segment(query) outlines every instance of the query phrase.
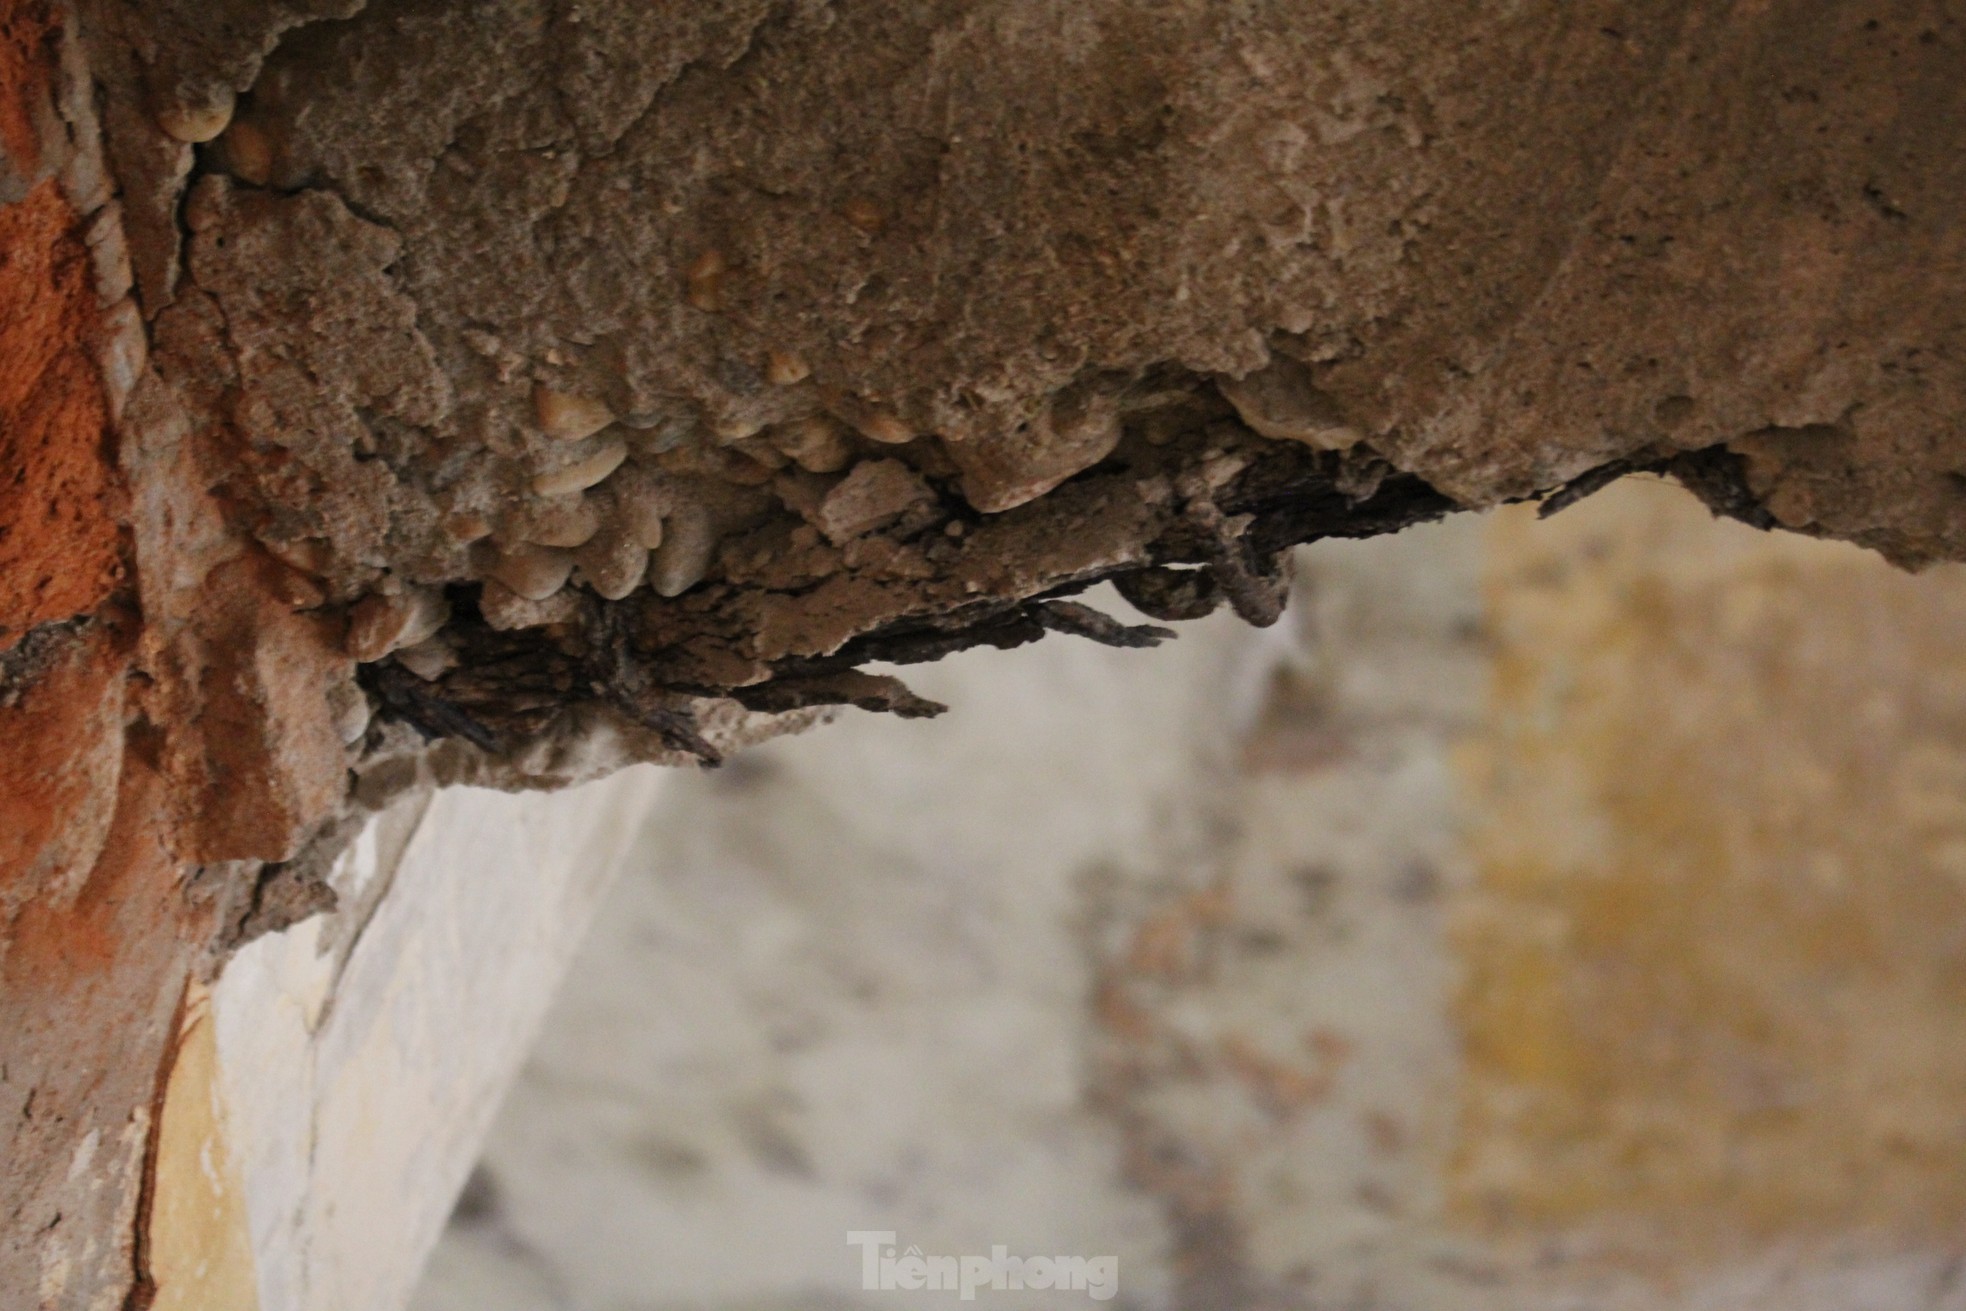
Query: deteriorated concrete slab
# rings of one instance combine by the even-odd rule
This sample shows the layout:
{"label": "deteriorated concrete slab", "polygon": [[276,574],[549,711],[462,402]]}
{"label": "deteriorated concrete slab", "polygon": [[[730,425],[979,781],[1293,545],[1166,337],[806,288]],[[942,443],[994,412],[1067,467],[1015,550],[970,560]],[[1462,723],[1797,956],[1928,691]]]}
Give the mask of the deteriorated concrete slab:
{"label": "deteriorated concrete slab", "polygon": [[[0,1057],[8,1120],[3,1295],[81,1307],[146,1287],[141,1244],[51,1217],[144,1213],[143,1143],[179,997],[230,948],[327,905],[322,871],[368,812],[441,781],[556,787],[638,760],[709,761],[840,703],[926,716],[938,707],[864,665],[1065,634],[1127,646],[1161,639],[1068,599],[1104,579],[1153,619],[1278,616],[1289,546],[1548,492],[1573,500],[1626,470],[1665,470],[1727,515],[1864,543],[1907,565],[1966,556],[1959,477],[1966,96],[1958,0],[1696,0],[923,3],[897,7],[809,0],[276,0],[0,0],[0,452],[0,724],[50,735],[5,768],[9,796],[75,796],[81,831],[32,837],[0,875],[10,1013]],[[42,1166],[114,1140],[100,1179],[54,1180]],[[63,945],[86,939],[109,972],[85,972]],[[122,1055],[113,1080],[83,1077],[104,1053]]]}
{"label": "deteriorated concrete slab", "polygon": [[897,688],[843,676],[871,656],[914,658],[972,640],[1021,641],[1070,622],[1034,603],[1112,576],[1159,617],[1191,617],[1225,594],[1257,622],[1275,617],[1280,547],[1305,536],[1371,531],[1641,467],[1671,468],[1730,514],[1866,543],[1909,565],[1966,552],[1959,439],[1963,309],[1957,203],[1966,188],[1966,93],[1957,5],[1468,4],[850,4],[842,3],[341,3],[102,11],[113,156],[153,162],[151,202],[125,200],[131,250],[162,384],[212,449],[244,528],[319,589],[384,716],[501,755],[567,732],[577,703],[594,702],[674,748],[710,754],[691,721],[706,695],[768,709],[845,702],[927,712]]}

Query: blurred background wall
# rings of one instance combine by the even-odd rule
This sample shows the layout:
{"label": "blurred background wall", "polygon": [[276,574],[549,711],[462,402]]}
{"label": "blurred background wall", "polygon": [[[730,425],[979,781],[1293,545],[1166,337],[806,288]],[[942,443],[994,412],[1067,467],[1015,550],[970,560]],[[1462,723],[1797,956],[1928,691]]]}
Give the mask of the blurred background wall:
{"label": "blurred background wall", "polygon": [[[1303,552],[1297,604],[1273,631],[1209,619],[1155,652],[1113,652],[1063,638],[908,672],[952,714],[917,725],[858,715],[667,788],[556,1005],[424,1281],[418,1311],[874,1307],[955,1303],[953,1292],[866,1291],[848,1230],[888,1230],[928,1253],[1117,1255],[1121,1307],[1514,1311],[1545,1308],[1966,1309],[1966,695],[1966,572],[1903,576],[1858,550],[1716,522],[1678,490],[1630,479],[1543,523],[1525,509]],[[1086,1292],[984,1292],[998,1306],[1086,1306]]]}

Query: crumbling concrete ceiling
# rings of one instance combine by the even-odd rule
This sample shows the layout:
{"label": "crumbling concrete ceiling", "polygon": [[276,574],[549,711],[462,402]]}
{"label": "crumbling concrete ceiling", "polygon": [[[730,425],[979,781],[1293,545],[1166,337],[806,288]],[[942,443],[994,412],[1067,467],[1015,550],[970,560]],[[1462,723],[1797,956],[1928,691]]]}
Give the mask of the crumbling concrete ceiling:
{"label": "crumbling concrete ceiling", "polygon": [[1108,577],[1151,616],[1187,618],[1226,600],[1257,623],[1275,617],[1285,547],[1654,469],[1675,473],[1718,509],[1761,523],[1855,539],[1908,564],[1966,555],[1962,390],[1961,199],[1966,196],[1966,36],[1958,3],[1238,3],[924,3],[343,0],[182,4],[98,7],[92,30],[157,388],[133,421],[190,432],[234,524],[295,573],[305,609],[337,618],[368,695],[341,694],[346,737],[385,755],[390,721],[497,756],[592,732],[594,710],[651,752],[718,753],[697,722],[711,696],[768,712],[839,701],[920,714],[934,708],[855,666],[1066,630],[1118,643],[1154,640],[1057,598]]}
{"label": "crumbling concrete ceiling", "polygon": [[1957,3],[1238,3],[826,3],[821,0],[183,3],[98,12],[110,136],[155,367],[248,531],[348,616],[348,647],[384,716],[497,753],[569,731],[573,706],[601,704],[657,747],[715,755],[694,721],[704,695],[727,694],[760,711],[843,701],[922,714],[933,708],[852,667],[1064,628],[1113,641],[1150,640],[1048,598],[1111,576],[1151,615],[1184,618],[1227,598],[1258,623],[1274,615],[1284,546],[1323,534],[1368,532],[1638,468],[1671,469],[1727,513],[1870,544],[1908,565],[1966,554],[1961,414],[1961,199],[1966,196],[1966,37]]}

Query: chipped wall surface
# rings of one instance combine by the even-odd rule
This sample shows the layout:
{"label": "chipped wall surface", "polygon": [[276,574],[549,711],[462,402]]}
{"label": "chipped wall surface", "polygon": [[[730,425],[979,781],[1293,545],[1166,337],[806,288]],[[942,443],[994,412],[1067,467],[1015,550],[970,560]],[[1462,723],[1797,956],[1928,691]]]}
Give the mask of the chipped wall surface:
{"label": "chipped wall surface", "polygon": [[153,1171],[155,1195],[146,1230],[148,1266],[157,1288],[151,1311],[256,1311],[259,1306],[245,1190],[228,1132],[231,1117],[222,1090],[216,1035],[206,991],[199,987],[188,1000],[159,1115]]}
{"label": "chipped wall surface", "polygon": [[165,1088],[145,1243],[156,1308],[305,1311],[402,1305],[477,1151],[509,1072],[516,1065],[636,825],[667,779],[644,768],[554,799],[458,790],[392,807],[357,843],[334,871],[340,909],[245,947],[187,1011]]}
{"label": "chipped wall surface", "polygon": [[353,850],[336,882],[343,910],[244,949],[221,977],[213,998],[221,1082],[233,1111],[228,1139],[242,1176],[244,1215],[258,1269],[257,1308],[305,1311],[400,1306],[463,1181],[511,1071],[519,1062],[642,813],[662,791],[666,777],[644,766],[560,799],[456,790],[387,815]]}
{"label": "chipped wall surface", "polygon": [[[957,709],[928,728],[861,719],[760,751],[727,775],[682,780],[658,812],[492,1134],[484,1165],[418,1293],[417,1309],[941,1305],[952,1293],[865,1292],[847,1230],[891,1230],[930,1253],[1117,1253],[1127,1306],[1941,1311],[1959,1307],[1966,1073],[1957,1068],[1956,775],[1966,757],[1950,655],[1966,580],[1950,566],[1913,579],[1856,550],[1728,526],[1664,487],[1628,481],[1546,522],[1516,511],[1303,554],[1295,619],[1264,637],[1203,625],[1161,652],[966,654],[920,680]],[[1018,1306],[1084,1306],[1084,1293],[995,1293]]]}

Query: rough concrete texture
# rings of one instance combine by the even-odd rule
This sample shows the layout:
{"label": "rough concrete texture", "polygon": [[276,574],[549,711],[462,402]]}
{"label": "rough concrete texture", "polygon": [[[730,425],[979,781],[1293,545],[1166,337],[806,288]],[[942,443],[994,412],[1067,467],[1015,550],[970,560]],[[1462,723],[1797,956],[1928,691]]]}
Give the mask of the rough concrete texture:
{"label": "rough concrete texture", "polygon": [[[212,702],[229,731],[171,757],[188,797],[232,775],[270,779],[236,815],[200,816],[207,857],[287,859],[334,831],[342,737],[356,758],[393,757],[440,737],[504,762],[570,750],[608,724],[624,758],[720,754],[701,717],[842,702],[926,715],[936,707],[855,667],[1067,632],[1128,645],[1155,640],[1057,599],[1108,576],[1154,617],[1193,618],[1225,600],[1257,623],[1276,618],[1284,545],[1314,536],[1361,534],[1646,467],[1667,468],[1728,514],[1861,540],[1911,564],[1958,553],[1956,300],[1930,294],[1959,273],[1959,17],[1943,4],[1830,10],[1806,5],[1217,6],[711,4],[348,3],[84,8],[128,258],[150,333],[125,446],[184,460],[178,481],[215,489],[192,588],[146,606],[154,620],[193,602],[227,559],[232,621],[158,626],[188,704]],[[274,701],[298,661],[329,695]],[[270,626],[271,663],[236,663]]]}
{"label": "rough concrete texture", "polygon": [[699,755],[691,696],[725,692],[761,709],[844,701],[928,712],[898,689],[842,677],[864,659],[1025,640],[1074,620],[1036,600],[1126,572],[1149,611],[1192,617],[1226,594],[1248,618],[1273,619],[1281,545],[1549,491],[1578,477],[1667,464],[1727,512],[1866,542],[1909,564],[1960,554],[1958,301],[1931,293],[1962,273],[1955,203],[1966,188],[1960,17],[1949,5],[1527,5],[868,5],[751,0],[685,5],[492,3],[101,8],[99,34],[135,72],[105,79],[117,157],[180,155],[150,203],[125,202],[160,374],[220,448],[241,523],[353,615],[350,646],[386,716],[498,752],[566,732],[573,703],[591,701]]}
{"label": "rough concrete texture", "polygon": [[[861,717],[673,786],[561,996],[415,1303],[419,1311],[956,1306],[949,1291],[865,1291],[848,1229],[890,1230],[928,1253],[1117,1254],[1120,1306],[1331,1311],[1958,1311],[1966,1086],[1957,1043],[1966,689],[1953,671],[1966,575],[1950,566],[1913,579],[1852,548],[1718,525],[1677,492],[1630,481],[1547,525],[1521,510],[1303,553],[1292,619],[1260,636],[1216,620],[1145,656],[1075,648],[963,655],[922,677],[953,714],[931,730]],[[983,1293],[1003,1305],[1085,1308],[1084,1292]]]}
{"label": "rough concrete texture", "polygon": [[[91,1306],[148,1286],[134,1238],[21,1217],[127,1213],[141,1192],[136,1148],[57,1187],[41,1164],[145,1133],[178,997],[232,947],[326,907],[325,872],[365,815],[440,781],[555,787],[639,761],[712,760],[835,703],[927,716],[939,707],[863,666],[1065,633],[1126,646],[1161,637],[1065,599],[1104,578],[1154,619],[1278,617],[1288,546],[1660,468],[1728,515],[1866,543],[1907,565],[1966,555],[1958,475],[1961,316],[1962,12],[1948,0],[1397,3],[921,3],[359,0],[0,1],[0,729],[59,727],[0,769],[81,822],[51,827],[30,800],[3,869],[9,979],[0,1082],[23,1113],[2,1123],[0,1301]],[[99,955],[28,950],[88,928]],[[58,1084],[76,1109],[36,1122]]]}

